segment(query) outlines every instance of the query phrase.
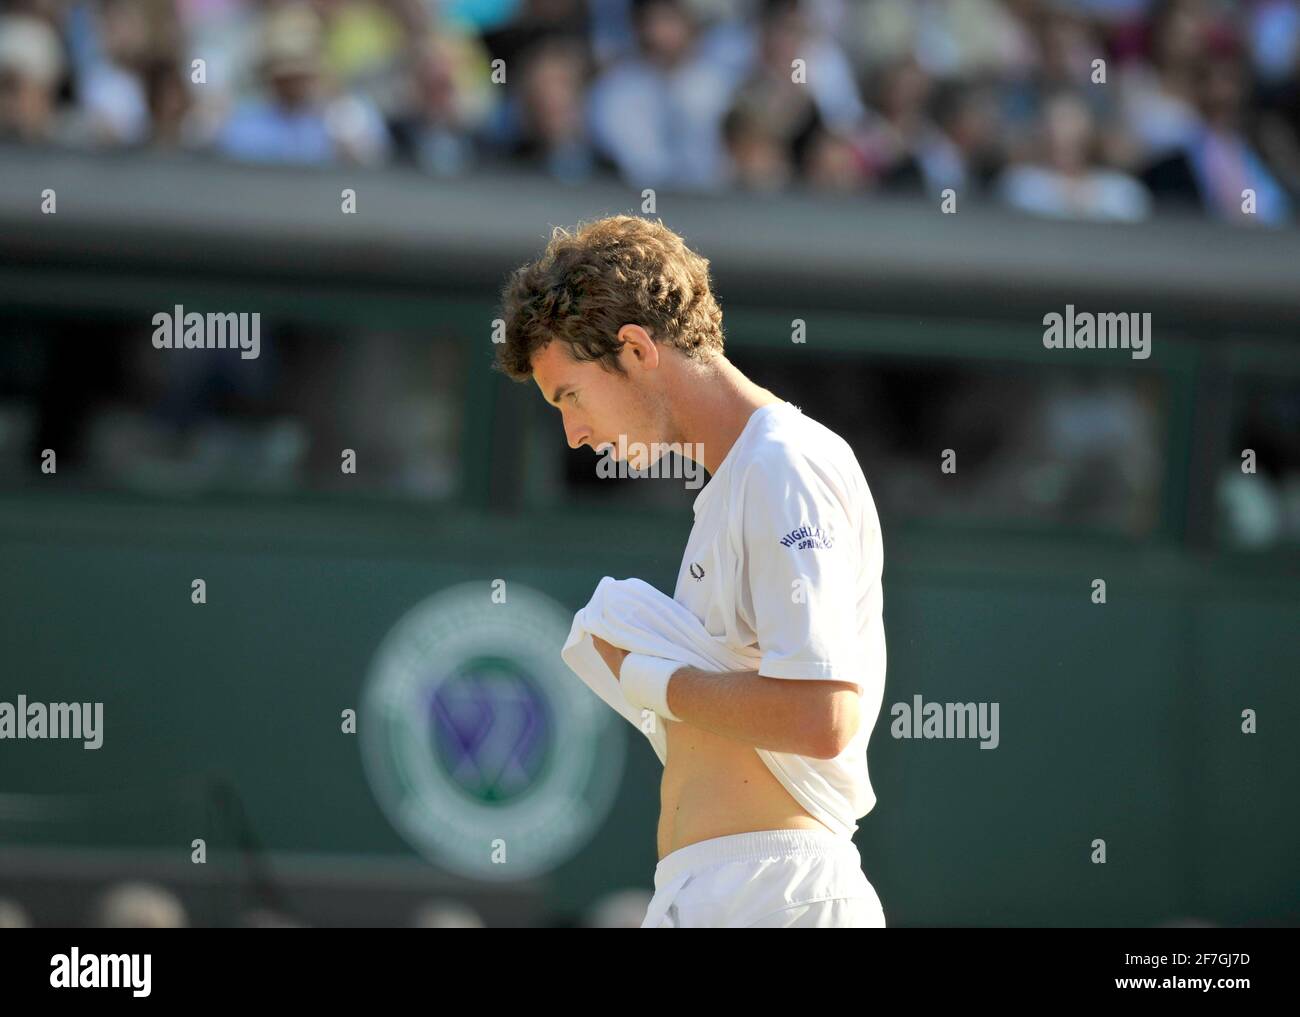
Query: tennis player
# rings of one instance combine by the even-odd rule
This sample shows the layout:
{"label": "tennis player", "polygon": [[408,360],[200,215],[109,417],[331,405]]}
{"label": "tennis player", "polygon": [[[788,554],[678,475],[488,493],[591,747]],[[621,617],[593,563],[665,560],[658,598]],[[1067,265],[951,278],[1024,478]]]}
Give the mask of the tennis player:
{"label": "tennis player", "polygon": [[[561,415],[568,444],[611,455],[633,446],[686,449],[711,475],[694,502],[695,519],[673,596],[728,645],[762,653],[757,671],[704,672],[665,658],[634,654],[599,640],[597,647],[630,701],[666,725],[667,755],[662,779],[655,892],[642,927],[884,927],[882,907],[851,837],[876,801],[867,772],[866,748],[882,704],[886,658],[882,619],[882,538],[874,504],[855,454],[841,437],[742,374],[725,356],[721,309],[711,289],[708,263],[661,223],[621,214],[554,232],[542,256],[514,271],[503,292],[504,337],[497,366],[518,381],[532,380]],[[627,542],[658,540],[652,528],[620,532]]]}

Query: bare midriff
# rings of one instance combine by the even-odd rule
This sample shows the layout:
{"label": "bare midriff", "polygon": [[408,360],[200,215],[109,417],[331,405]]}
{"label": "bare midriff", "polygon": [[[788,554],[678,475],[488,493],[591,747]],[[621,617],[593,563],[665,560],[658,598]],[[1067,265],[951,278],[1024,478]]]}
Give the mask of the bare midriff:
{"label": "bare midriff", "polygon": [[667,759],[661,783],[661,810],[657,834],[658,857],[703,840],[735,834],[774,829],[829,829],[799,804],[760,759],[755,747],[684,723],[657,719],[666,725]]}

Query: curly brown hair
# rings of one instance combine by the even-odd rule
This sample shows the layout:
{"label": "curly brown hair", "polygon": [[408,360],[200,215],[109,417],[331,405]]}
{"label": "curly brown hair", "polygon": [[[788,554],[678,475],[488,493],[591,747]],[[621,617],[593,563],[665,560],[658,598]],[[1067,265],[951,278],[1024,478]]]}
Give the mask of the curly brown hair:
{"label": "curly brown hair", "polygon": [[514,270],[502,293],[502,316],[505,323],[505,343],[499,346],[495,366],[517,381],[530,380],[533,353],[555,339],[566,343],[575,361],[599,361],[608,370],[624,373],[618,357],[623,344],[616,337],[621,326],[631,323],[641,325],[657,343],[676,348],[693,359],[706,359],[723,350],[722,314],[711,287],[708,261],[687,248],[682,238],[659,222],[628,215],[617,215],[578,225],[573,232],[556,226],[543,256]]}

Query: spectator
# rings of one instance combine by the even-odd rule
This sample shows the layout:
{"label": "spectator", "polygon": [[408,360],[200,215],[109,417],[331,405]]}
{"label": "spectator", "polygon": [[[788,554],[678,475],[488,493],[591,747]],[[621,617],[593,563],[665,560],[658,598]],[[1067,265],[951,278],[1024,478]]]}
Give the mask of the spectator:
{"label": "spectator", "polygon": [[519,95],[520,129],[511,154],[516,161],[532,167],[555,179],[572,183],[584,180],[599,172],[615,172],[616,165],[596,151],[588,136],[584,102],[586,70],[586,51],[569,39],[555,38],[535,46],[524,58]]}
{"label": "spectator", "polygon": [[31,143],[55,141],[60,135],[60,118],[56,104],[58,89],[65,72],[64,57],[59,37],[44,21],[25,15],[0,16],[0,139],[12,139]]}
{"label": "spectator", "polygon": [[[706,34],[701,45],[711,61],[726,69],[736,82],[760,83],[798,92],[813,103],[818,117],[829,129],[846,134],[860,128],[865,112],[853,67],[837,41],[820,31],[809,0],[761,0],[760,12],[755,22],[725,22]],[[794,80],[796,61],[800,61],[798,83]]]}
{"label": "spectator", "polygon": [[914,193],[939,193],[943,188],[960,186],[963,171],[960,156],[953,141],[937,127],[928,115],[932,81],[913,58],[907,58],[885,72],[880,92],[881,115],[867,135],[866,147],[872,162],[879,167],[881,186],[890,191]]}
{"label": "spectator", "polygon": [[1147,161],[1162,156],[1187,144],[1198,129],[1199,119],[1196,107],[1196,82],[1198,69],[1202,64],[1210,26],[1202,0],[1160,0],[1150,26],[1150,62],[1139,62],[1126,67],[1121,78],[1122,108],[1128,132],[1136,139]]}
{"label": "spectator", "polygon": [[1241,111],[1245,94],[1244,66],[1236,56],[1221,56],[1208,60],[1199,76],[1198,97],[1202,121],[1181,150],[1151,166],[1143,176],[1159,202],[1166,207],[1198,207],[1220,220],[1281,226],[1291,217],[1288,198],[1245,134]]}
{"label": "spectator", "polygon": [[175,60],[157,59],[146,64],[141,75],[149,111],[149,143],[160,148],[175,148],[187,142],[187,119],[193,104],[186,82]]}
{"label": "spectator", "polygon": [[100,0],[97,6],[80,6],[73,8],[70,20],[69,42],[76,67],[77,87],[85,129],[91,143],[116,146],[143,144],[148,140],[151,129],[149,99],[143,71],[153,61],[176,60],[180,35],[173,4],[168,0]]}
{"label": "spectator", "polygon": [[720,128],[729,104],[731,87],[727,73],[699,52],[697,26],[682,0],[635,0],[634,23],[638,45],[637,54],[611,67],[597,79],[591,91],[589,113],[595,143],[618,167],[625,180],[634,187],[655,186],[685,189],[717,189],[724,181],[725,167]]}
{"label": "spectator", "polygon": [[881,99],[882,115],[863,137],[869,160],[876,166],[882,188],[888,192],[936,196],[948,187],[961,194],[984,189],[1001,164],[995,90],[981,83],[950,83],[934,90],[929,78],[914,60],[908,59],[886,73]]}
{"label": "spectator", "polygon": [[1270,165],[1276,169],[1284,184],[1292,195],[1300,194],[1300,52],[1298,50],[1289,78],[1266,90],[1262,105],[1259,134],[1260,147]]}
{"label": "spectator", "polygon": [[808,186],[817,191],[849,193],[863,189],[868,179],[865,165],[857,148],[841,135],[819,128],[808,142],[803,163],[803,174]]}
{"label": "spectator", "polygon": [[389,121],[396,156],[401,161],[435,175],[453,175],[466,172],[477,161],[473,135],[486,113],[489,99],[486,82],[486,60],[481,46],[470,37],[460,37],[446,31],[429,35],[413,49],[401,111]]}
{"label": "spectator", "polygon": [[952,145],[951,157],[955,163],[954,176],[957,182],[949,185],[961,192],[985,192],[1004,161],[998,118],[996,87],[990,82],[976,81],[962,84],[947,83],[936,92],[932,114],[936,125]]}
{"label": "spectator", "polygon": [[388,141],[380,118],[370,106],[351,96],[329,97],[322,67],[322,27],[311,7],[295,3],[273,10],[263,28],[261,72],[268,97],[241,104],[217,134],[216,147],[223,155],[244,161],[263,162],[324,163],[337,161],[376,162],[384,156]]}
{"label": "spectator", "polygon": [[757,103],[742,96],[728,113],[723,123],[723,136],[729,163],[729,184],[739,189],[760,192],[773,192],[785,188],[792,180],[794,169],[786,141]]}
{"label": "spectator", "polygon": [[1006,204],[1019,210],[1048,217],[1116,221],[1137,221],[1149,215],[1150,197],[1139,182],[1125,174],[1095,166],[1096,134],[1092,116],[1086,104],[1071,92],[1061,92],[1047,102],[1042,143],[1042,157],[1033,163],[1014,166],[1002,173],[997,189]]}
{"label": "spectator", "polygon": [[761,118],[766,121],[765,129],[783,149],[783,159],[793,165],[799,165],[811,140],[823,123],[810,89],[804,84],[792,81],[790,65],[785,59],[785,46],[779,42],[775,48],[764,47],[764,58],[753,75],[740,87],[734,102],[742,106],[747,116]]}

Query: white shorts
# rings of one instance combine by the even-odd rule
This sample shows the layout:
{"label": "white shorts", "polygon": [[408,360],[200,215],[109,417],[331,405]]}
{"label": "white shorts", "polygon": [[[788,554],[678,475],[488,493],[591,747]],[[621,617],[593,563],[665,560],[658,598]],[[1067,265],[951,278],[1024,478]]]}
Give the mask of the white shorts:
{"label": "white shorts", "polygon": [[655,891],[641,928],[740,927],[886,927],[880,899],[862,871],[860,855],[852,840],[819,830],[781,829],[753,832],[708,839],[671,852],[659,861],[655,873]]}

